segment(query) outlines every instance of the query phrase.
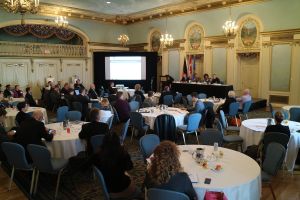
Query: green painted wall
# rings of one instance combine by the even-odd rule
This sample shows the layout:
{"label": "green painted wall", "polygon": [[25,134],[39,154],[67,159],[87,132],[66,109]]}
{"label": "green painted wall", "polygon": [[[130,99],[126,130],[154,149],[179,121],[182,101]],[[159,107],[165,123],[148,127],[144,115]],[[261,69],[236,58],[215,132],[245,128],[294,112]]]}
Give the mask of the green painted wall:
{"label": "green painted wall", "polygon": [[226,62],[227,64],[226,52],[226,48],[214,48],[213,51],[212,71],[212,73],[214,73],[225,83],[226,83],[227,71],[226,67],[227,69]]}

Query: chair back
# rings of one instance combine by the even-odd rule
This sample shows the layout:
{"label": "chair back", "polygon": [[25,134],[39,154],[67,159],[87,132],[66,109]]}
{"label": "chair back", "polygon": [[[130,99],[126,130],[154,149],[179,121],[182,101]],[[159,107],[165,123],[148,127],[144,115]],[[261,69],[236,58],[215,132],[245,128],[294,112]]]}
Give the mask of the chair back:
{"label": "chair back", "polygon": [[68,106],[62,106],[58,108],[57,111],[56,122],[63,122],[66,118],[66,113],[67,113],[69,109]]}
{"label": "chair back", "polygon": [[285,135],[287,134],[276,132],[268,132],[264,134],[263,141],[263,152],[265,153],[266,150],[269,144],[273,142],[281,144],[281,145],[287,149],[287,145],[289,141],[289,136]]}
{"label": "chair back", "polygon": [[141,152],[144,158],[145,159],[149,158],[153,153],[155,148],[159,145],[160,141],[159,137],[157,135],[153,134],[148,134],[140,138],[140,141],[139,141]]}
{"label": "chair back", "polygon": [[147,193],[148,200],[188,200],[190,199],[186,194],[174,191],[160,189],[152,188],[148,190]]}
{"label": "chair back", "polygon": [[138,111],[139,107],[139,105],[140,105],[138,101],[130,101],[129,104],[131,112],[134,112]]}
{"label": "chair back", "polygon": [[112,127],[114,116],[115,115],[112,115],[108,118],[107,123],[109,127],[110,130]]}
{"label": "chair back", "polygon": [[107,187],[102,173],[98,168],[94,166],[93,169],[94,167],[94,171],[99,181],[103,192],[104,200],[110,200],[110,199]]}
{"label": "chair back", "polygon": [[217,130],[219,130],[222,134],[223,136],[224,134],[224,132],[223,127],[219,119],[215,118],[214,124],[215,124]]}
{"label": "chair back", "polygon": [[119,123],[120,121],[118,113],[113,105],[112,107],[114,115],[114,119],[113,120],[114,123]]}
{"label": "chair back", "polygon": [[163,98],[163,104],[168,106],[172,106],[174,102],[173,99],[173,95],[165,95]]}
{"label": "chair back", "polygon": [[102,135],[95,135],[91,137],[90,142],[93,149],[94,154],[96,151],[97,153],[98,148],[99,149],[103,142],[103,140],[105,136],[106,135],[100,134]]}
{"label": "chair back", "polygon": [[132,99],[134,101],[136,101],[140,104],[138,105],[142,105],[142,99],[141,95],[137,94],[136,93]]}
{"label": "chair back", "polygon": [[92,108],[102,109],[101,108],[101,106],[99,102],[92,102]]}
{"label": "chair back", "polygon": [[77,111],[68,111],[65,116],[66,116],[66,120],[67,119],[70,121],[79,121],[81,120],[81,116],[82,116],[81,112]]}
{"label": "chair back", "polygon": [[45,147],[40,145],[30,144],[28,146],[27,144],[27,149],[32,159],[33,163],[33,164],[39,171],[43,172],[52,173],[54,169],[53,168],[51,161],[51,156],[49,150]]}
{"label": "chair back", "polygon": [[128,128],[130,123],[130,119],[128,119],[124,124],[121,131],[120,136],[120,143],[123,145],[127,135]]}
{"label": "chair back", "polygon": [[199,93],[198,95],[198,99],[206,99],[207,98],[207,94],[203,93]]}
{"label": "chair back", "polygon": [[205,101],[203,102],[204,104],[206,109],[209,108],[213,108],[214,107],[214,103],[213,103],[210,101]]}
{"label": "chair back", "polygon": [[188,117],[187,128],[187,132],[193,132],[197,130],[199,126],[201,119],[202,115],[199,113],[192,113],[194,114],[190,114]]}
{"label": "chair back", "polygon": [[181,101],[182,97],[182,93],[180,93],[178,92],[174,98],[174,104],[179,104]]}
{"label": "chair back", "polygon": [[195,112],[197,113],[201,113],[205,110],[205,106],[203,102],[200,100],[198,100],[195,105]]}
{"label": "chair back", "polygon": [[141,131],[143,130],[143,118],[141,113],[135,112],[130,112],[129,116],[130,114],[130,117],[131,125],[135,128]]}
{"label": "chair back", "polygon": [[248,102],[244,102],[243,107],[242,113],[244,114],[248,113],[252,104],[252,101],[246,101]]}
{"label": "chair back", "polygon": [[79,102],[75,102],[77,101],[73,102],[72,103],[72,109],[73,111],[77,111],[82,112],[82,104]]}
{"label": "chair back", "polygon": [[205,145],[209,145],[213,146],[215,144],[213,143],[218,143],[219,146],[222,146],[223,144],[223,135],[219,130],[215,129],[207,129],[200,133],[199,139],[201,143],[201,144]]}
{"label": "chair back", "polygon": [[177,134],[176,123],[174,118],[172,115],[164,114],[163,114],[156,117],[154,125],[154,133],[159,136],[159,137],[161,141],[165,140],[169,140],[175,142],[177,141]]}
{"label": "chair back", "polygon": [[188,107],[188,102],[186,98],[182,98],[182,100],[184,107]]}
{"label": "chair back", "polygon": [[277,143],[270,143],[267,148],[265,157],[262,168],[265,172],[273,176],[276,175],[277,171],[281,168],[284,158],[285,158],[286,150],[281,144]]}
{"label": "chair back", "polygon": [[234,117],[238,114],[239,107],[239,103],[237,102],[232,102],[234,103],[230,103],[229,107],[229,111],[228,115]]}
{"label": "chair back", "polygon": [[285,120],[289,120],[289,112],[283,109],[281,109],[281,111],[283,115],[283,119]]}
{"label": "chair back", "polygon": [[186,96],[188,105],[192,106],[192,96],[190,95],[188,95]]}
{"label": "chair back", "polygon": [[220,117],[221,123],[224,129],[226,129],[228,126],[227,119],[226,118],[223,110],[220,110]]}
{"label": "chair back", "polygon": [[3,151],[7,159],[8,163],[16,168],[16,169],[31,170],[32,168],[27,161],[25,154],[25,150],[23,146],[19,144],[10,142],[3,142],[1,145]]}
{"label": "chair back", "polygon": [[275,114],[273,107],[271,103],[269,103],[269,107],[270,111],[272,117],[274,118],[274,112]]}
{"label": "chair back", "polygon": [[290,111],[290,120],[293,121],[300,122],[300,108],[296,107],[291,107],[289,113]]}

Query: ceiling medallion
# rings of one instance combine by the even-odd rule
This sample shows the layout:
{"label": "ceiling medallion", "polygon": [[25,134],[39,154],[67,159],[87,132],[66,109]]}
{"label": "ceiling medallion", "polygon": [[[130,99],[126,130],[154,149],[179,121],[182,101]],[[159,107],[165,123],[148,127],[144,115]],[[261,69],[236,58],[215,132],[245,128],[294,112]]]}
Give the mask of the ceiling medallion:
{"label": "ceiling medallion", "polygon": [[129,41],[129,37],[125,34],[121,34],[118,38],[118,40],[122,46],[126,46],[128,41]]}
{"label": "ceiling medallion", "polygon": [[38,12],[39,6],[39,0],[4,0],[3,6],[6,11],[12,13],[19,13],[22,15],[21,24],[23,24],[25,23],[24,19],[24,15],[27,13],[35,14]]}

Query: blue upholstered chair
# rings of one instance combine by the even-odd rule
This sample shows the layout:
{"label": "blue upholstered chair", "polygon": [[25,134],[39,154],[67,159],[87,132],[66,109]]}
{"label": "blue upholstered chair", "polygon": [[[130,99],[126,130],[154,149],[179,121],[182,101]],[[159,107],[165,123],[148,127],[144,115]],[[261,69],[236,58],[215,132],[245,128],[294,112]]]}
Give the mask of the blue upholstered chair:
{"label": "blue upholstered chair", "polygon": [[131,112],[135,112],[139,110],[139,107],[140,105],[138,101],[130,101],[129,104]]}
{"label": "blue upholstered chair", "polygon": [[234,126],[228,126],[227,118],[226,118],[223,110],[220,110],[220,120],[223,127],[223,129],[226,129],[224,130],[231,132],[229,131],[234,131],[238,132],[240,131],[240,127]]}
{"label": "blue upholstered chair", "polygon": [[186,194],[174,191],[160,189],[152,188],[148,190],[147,193],[148,200],[188,200],[190,199]]}
{"label": "blue upholstered chair", "polygon": [[81,120],[81,116],[82,116],[81,112],[77,111],[68,111],[66,114],[66,119],[70,121],[79,121]]}
{"label": "blue upholstered chair", "polygon": [[300,122],[300,108],[296,107],[292,107],[292,109],[291,107],[289,111],[290,113],[290,120],[293,121]]}
{"label": "blue upholstered chair", "polygon": [[207,94],[203,93],[199,93],[198,95],[198,99],[206,99],[207,98]]}
{"label": "blue upholstered chair", "polygon": [[66,118],[66,113],[67,113],[69,109],[68,106],[62,106],[58,108],[57,111],[56,122],[63,122]]}
{"label": "blue upholstered chair", "polygon": [[210,128],[212,129],[207,129],[200,133],[199,138],[201,144],[204,145],[208,145],[213,146],[214,144],[215,143],[219,143],[217,144],[221,147],[223,144],[223,136],[221,132],[222,131],[216,130],[218,129],[214,129]]}
{"label": "blue upholstered chair", "polygon": [[130,119],[132,127],[132,131],[131,140],[131,142],[134,134],[135,129],[136,130],[140,132],[144,132],[146,136],[146,134],[149,128],[149,126],[145,124],[144,123],[142,114],[137,112],[130,112]]}
{"label": "blue upholstered chair", "polygon": [[163,104],[168,106],[172,106],[174,102],[173,99],[173,95],[165,95],[163,98]]}
{"label": "blue upholstered chair", "polygon": [[102,144],[103,142],[103,140],[105,136],[106,135],[103,134],[99,135],[95,135],[91,137],[90,142],[93,149],[94,154],[96,151],[97,153],[97,151]]}
{"label": "blue upholstered chair", "polygon": [[186,98],[187,98],[187,102],[189,106],[192,106],[192,96],[191,95],[187,95]]}
{"label": "blue upholstered chair", "polygon": [[174,104],[179,104],[181,101],[182,97],[182,93],[177,92],[177,93],[174,98]]}
{"label": "blue upholstered chair", "polygon": [[243,103],[243,108],[241,114],[242,115],[247,119],[248,119],[248,113],[251,107],[252,103],[252,101],[248,101]]}
{"label": "blue upholstered chair", "polygon": [[229,111],[228,116],[231,117],[235,118],[236,122],[236,126],[238,126],[237,118],[236,117],[238,113],[239,107],[239,103],[237,102],[232,102],[234,103],[230,103],[229,107]]}
{"label": "blue upholstered chair", "polygon": [[120,136],[120,141],[121,145],[124,145],[124,142],[126,138],[128,129],[130,123],[130,119],[128,119],[124,124],[121,131]]}
{"label": "blue upholstered chair", "polygon": [[153,134],[149,134],[140,138],[140,141],[139,141],[141,152],[143,156],[144,160],[145,160],[150,157],[156,147],[159,145],[160,141],[159,137],[157,135]]}
{"label": "blue upholstered chair", "polygon": [[202,116],[200,113],[193,113],[188,116],[188,120],[187,125],[183,125],[178,127],[178,130],[182,133],[183,141],[184,139],[184,144],[186,144],[185,138],[185,134],[188,134],[195,133],[196,138],[199,145],[199,142],[197,134],[197,130],[199,126]]}

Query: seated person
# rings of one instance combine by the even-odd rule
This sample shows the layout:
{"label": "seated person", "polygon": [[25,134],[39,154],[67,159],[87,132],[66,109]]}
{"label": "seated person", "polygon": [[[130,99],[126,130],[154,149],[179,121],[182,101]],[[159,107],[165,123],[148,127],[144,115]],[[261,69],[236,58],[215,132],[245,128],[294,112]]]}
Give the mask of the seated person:
{"label": "seated person", "polygon": [[26,89],[25,102],[31,107],[36,107],[37,105],[34,99],[33,98],[32,94],[31,89],[32,88],[28,87]]}
{"label": "seated person", "polygon": [[110,104],[114,105],[115,101],[116,103],[117,98],[117,94],[118,90],[115,88],[113,88],[108,98],[108,99],[110,103]]}
{"label": "seated person", "polygon": [[134,197],[138,197],[140,193],[128,174],[127,175],[127,171],[133,169],[133,163],[129,154],[120,143],[119,137],[115,133],[111,134],[107,134],[104,139],[99,151],[94,157],[94,165],[102,172],[107,188],[109,194],[112,199],[118,198],[119,199],[134,199]]}
{"label": "seated person", "polygon": [[236,98],[238,99],[236,100],[240,102],[240,109],[243,109],[243,105],[244,103],[252,100],[252,98],[250,94],[250,90],[249,89],[245,89],[243,92],[243,94],[240,98]]}
{"label": "seated person", "polygon": [[222,110],[224,111],[224,114],[228,114],[229,112],[229,107],[231,103],[236,102],[235,93],[235,92],[231,90],[231,91],[228,92],[228,98],[226,98],[225,103],[218,107],[220,108],[217,109],[217,113],[221,112],[219,111]]}
{"label": "seated person", "polygon": [[59,88],[56,84],[54,87],[54,89],[51,89],[50,92],[50,96],[51,108],[54,108],[52,107],[57,108],[59,105],[60,99],[60,95]]}
{"label": "seated person", "polygon": [[188,82],[190,80],[186,73],[183,73],[183,75],[181,79],[181,82]]}
{"label": "seated person", "polygon": [[38,110],[36,110],[35,112],[34,110],[32,117],[28,118],[25,120],[20,124],[20,128],[18,129],[17,130],[15,137],[15,141],[19,144],[20,144],[25,148],[27,160],[31,163],[31,159],[27,151],[27,145],[30,144],[34,144],[38,145],[45,146],[44,141],[43,143],[42,138],[49,142],[50,141],[52,141],[53,137],[56,134],[55,130],[51,130],[51,131],[47,128],[45,126],[43,122],[42,122],[44,118],[42,111]]}
{"label": "seated person", "polygon": [[16,98],[22,98],[23,96],[23,94],[22,89],[21,91],[19,85],[15,85],[15,88],[13,92],[13,97]]}
{"label": "seated person", "polygon": [[194,73],[193,78],[194,83],[195,82],[199,82],[200,80],[200,78],[197,73]]}
{"label": "seated person", "polygon": [[144,103],[145,97],[142,91],[140,90],[142,89],[140,84],[136,84],[135,86],[135,90],[134,94],[136,95],[140,95],[142,103],[143,101]]}
{"label": "seated person", "polygon": [[79,79],[77,79],[74,85],[74,90],[76,90],[85,89],[85,88],[81,82],[81,80]]}
{"label": "seated person", "polygon": [[107,98],[103,98],[101,101],[100,110],[101,119],[99,120],[102,122],[107,123],[109,118],[114,114],[114,112],[111,105],[110,104]]}
{"label": "seated person", "polygon": [[102,99],[100,103],[100,110],[108,110],[112,112],[113,114],[113,110],[112,106],[111,106],[109,101],[108,98],[102,98]]}
{"label": "seated person", "polygon": [[21,123],[27,119],[31,117],[28,113],[25,112],[28,110],[28,106],[25,102],[21,102],[17,104],[17,108],[19,112],[17,114],[15,119],[18,124],[16,125],[20,126]]}
{"label": "seated person", "polygon": [[196,103],[198,100],[198,93],[197,92],[193,92],[191,95],[192,97],[192,101],[193,109],[195,107]]}
{"label": "seated person", "polygon": [[10,107],[10,105],[7,99],[4,98],[3,93],[4,92],[0,91],[0,108],[5,108]]}
{"label": "seated person", "polygon": [[170,92],[170,87],[169,86],[165,86],[164,90],[163,90],[159,99],[159,104],[163,104],[163,100],[164,96],[169,95],[173,95],[174,96],[173,92],[171,90]]}
{"label": "seated person", "polygon": [[90,100],[86,93],[86,89],[82,88],[81,87],[79,91],[80,93],[80,94],[74,97],[74,101],[76,101],[80,103],[81,103],[82,107],[82,115],[81,120],[84,121],[86,116],[87,116],[88,112],[88,108],[89,108],[88,104],[90,101]]}
{"label": "seated person", "polygon": [[154,97],[154,92],[152,91],[148,91],[148,96],[149,97],[145,98],[144,103],[150,104],[148,105],[152,107],[156,106],[156,102],[155,98],[157,97]]}
{"label": "seated person", "polygon": [[86,146],[86,151],[87,151],[89,155],[91,155],[93,154],[93,150],[90,141],[91,137],[95,135],[102,134],[108,134],[109,132],[109,128],[107,124],[105,123],[100,122],[101,116],[99,109],[95,108],[94,108],[90,111],[89,116],[91,122],[82,125],[82,129],[79,134],[79,138],[82,139],[86,140],[87,148]]}
{"label": "seated person", "polygon": [[98,99],[99,96],[95,89],[96,89],[95,86],[95,84],[91,84],[90,87],[89,92],[88,90],[88,95],[90,99]]}
{"label": "seated person", "polygon": [[60,93],[66,95],[64,96],[70,95],[70,91],[71,91],[69,83],[65,83],[63,87],[60,92]]}
{"label": "seated person", "polygon": [[210,83],[211,81],[211,80],[208,74],[206,73],[205,72],[203,79],[204,77],[203,82]]}
{"label": "seated person", "polygon": [[11,87],[8,83],[8,85],[6,85],[5,89],[6,88],[3,93],[4,98],[9,98],[13,96],[13,92],[11,91]]}
{"label": "seated person", "polygon": [[110,81],[108,85],[108,91],[106,91],[110,94],[114,94],[114,90],[115,88],[114,87],[115,85],[113,81]]}
{"label": "seated person", "polygon": [[220,84],[221,83],[220,79],[215,75],[217,74],[213,74],[212,81],[211,79],[211,84],[215,84],[213,83]]}
{"label": "seated person", "polygon": [[117,91],[117,99],[114,105],[115,108],[118,114],[119,118],[121,122],[126,122],[129,118],[129,114],[131,110],[130,109],[129,103],[125,100],[124,99],[123,92],[119,91],[118,93]]}
{"label": "seated person", "polygon": [[281,124],[284,118],[283,114],[279,111],[277,112],[276,112],[274,117],[275,119],[275,125],[268,125],[265,130],[265,133],[272,132],[277,132],[285,134],[289,137],[290,137],[290,131],[289,126],[285,126]]}
{"label": "seated person", "polygon": [[155,149],[152,157],[150,157],[151,162],[149,165],[144,183],[147,188],[155,188],[174,191],[183,193],[187,195],[192,200],[197,200],[197,195],[194,189],[191,181],[187,173],[183,172],[183,170],[179,160],[180,152],[176,144],[170,141],[165,140],[160,143]]}

